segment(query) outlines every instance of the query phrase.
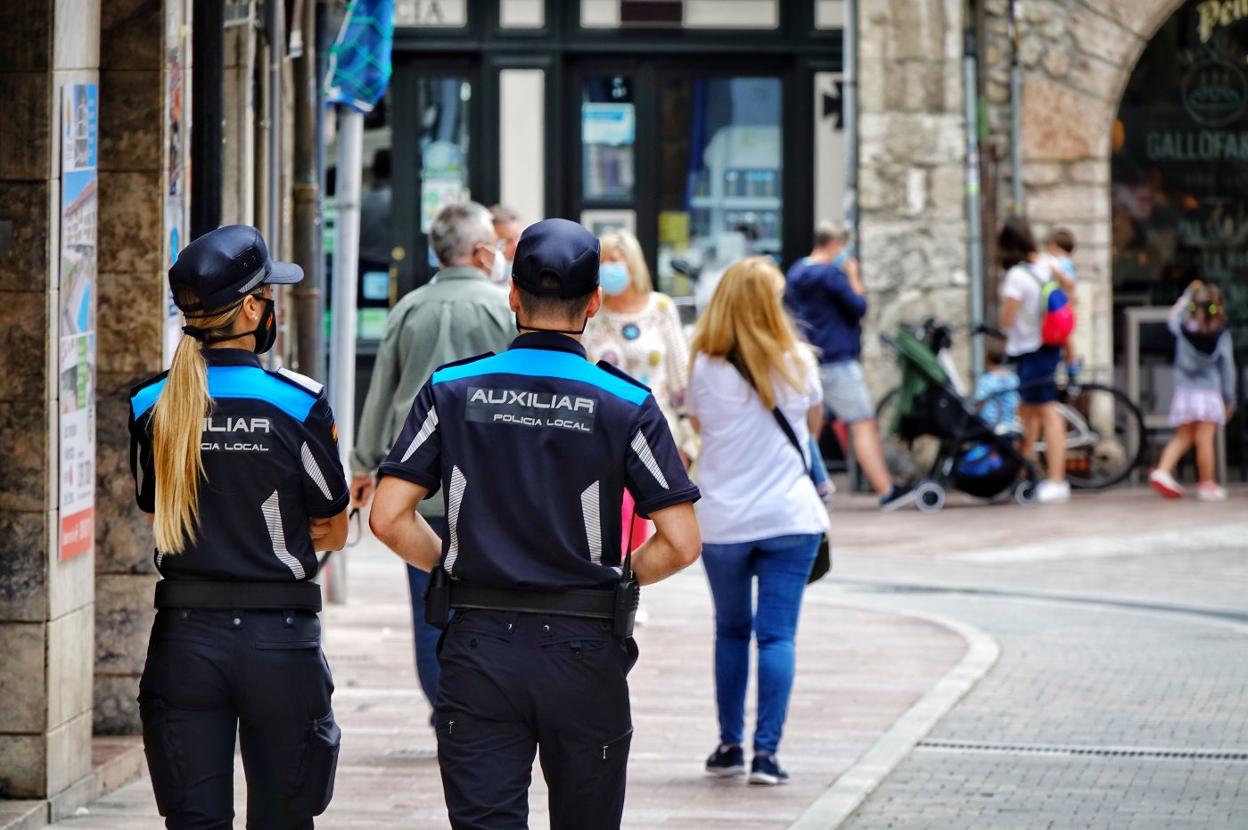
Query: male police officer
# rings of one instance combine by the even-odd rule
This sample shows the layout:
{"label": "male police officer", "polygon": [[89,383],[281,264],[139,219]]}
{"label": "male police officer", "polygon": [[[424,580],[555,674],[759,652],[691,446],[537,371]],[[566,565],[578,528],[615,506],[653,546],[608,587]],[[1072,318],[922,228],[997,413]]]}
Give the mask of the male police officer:
{"label": "male police officer", "polygon": [[[540,748],[553,828],[619,827],[632,726],[626,677],[638,653],[630,635],[637,585],[657,582],[694,562],[701,550],[692,504],[699,493],[687,478],[664,417],[646,388],[608,366],[589,364],[578,337],[601,303],[598,287],[599,245],[589,231],[567,220],[551,218],[526,229],[518,245],[509,297],[521,333],[507,352],[444,366],[418,394],[407,423],[385,463],[370,519],[374,532],[406,561],[433,572],[427,608],[444,619],[446,605],[456,609],[440,648],[442,674],[435,708],[441,771],[453,828],[527,828],[527,794],[534,751]],[[624,486],[634,495],[638,512],[653,519],[657,533],[620,567],[621,502]],[[445,484],[449,538],[440,541],[415,511],[416,504]]]}

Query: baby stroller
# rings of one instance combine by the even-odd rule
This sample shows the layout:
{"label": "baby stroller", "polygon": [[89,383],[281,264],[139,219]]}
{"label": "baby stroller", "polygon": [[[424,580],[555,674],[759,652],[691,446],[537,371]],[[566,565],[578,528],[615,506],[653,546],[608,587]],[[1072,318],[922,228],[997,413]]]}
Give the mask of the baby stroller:
{"label": "baby stroller", "polygon": [[961,393],[937,355],[947,350],[951,337],[949,328],[928,323],[916,330],[900,329],[895,339],[881,335],[882,342],[897,353],[902,376],[901,385],[880,404],[880,424],[884,434],[885,455],[892,473],[916,490],[916,506],[923,512],[938,512],[945,504],[947,489],[954,488],[979,499],[998,500],[1011,497],[1021,505],[1034,504],[1038,473],[1019,451],[1017,430],[988,425],[977,412],[974,403]]}

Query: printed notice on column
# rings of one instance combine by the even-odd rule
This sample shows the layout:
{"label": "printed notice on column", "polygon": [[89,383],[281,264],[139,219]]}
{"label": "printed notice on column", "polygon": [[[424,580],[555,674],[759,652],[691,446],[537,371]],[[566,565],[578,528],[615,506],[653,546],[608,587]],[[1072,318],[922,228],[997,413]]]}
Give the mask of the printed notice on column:
{"label": "printed notice on column", "polygon": [[96,253],[97,238],[97,152],[98,88],[96,84],[69,84],[62,89],[62,178],[60,242],[59,459],[60,559],[64,560],[92,551],[95,478]]}

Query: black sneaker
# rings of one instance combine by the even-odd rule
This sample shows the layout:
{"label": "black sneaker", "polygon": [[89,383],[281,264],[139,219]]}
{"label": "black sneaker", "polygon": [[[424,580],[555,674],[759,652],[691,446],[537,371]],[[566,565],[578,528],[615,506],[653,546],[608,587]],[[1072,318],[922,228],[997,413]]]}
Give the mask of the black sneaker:
{"label": "black sneaker", "polygon": [[900,485],[894,485],[888,494],[880,497],[879,501],[882,512],[892,512],[914,503],[917,497],[916,491],[911,487]]}
{"label": "black sneaker", "polygon": [[731,747],[719,746],[707,759],[705,769],[708,774],[718,777],[731,777],[745,774],[744,753],[740,745]]}
{"label": "black sneaker", "polygon": [[787,784],[790,776],[779,765],[773,753],[765,755],[756,755],[753,760],[749,780],[749,784],[764,785],[776,785]]}

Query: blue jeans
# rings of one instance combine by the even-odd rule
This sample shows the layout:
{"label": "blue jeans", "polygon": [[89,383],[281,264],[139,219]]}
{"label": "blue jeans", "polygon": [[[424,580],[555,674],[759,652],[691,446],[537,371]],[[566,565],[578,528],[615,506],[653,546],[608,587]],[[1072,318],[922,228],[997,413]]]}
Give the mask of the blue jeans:
{"label": "blue jeans", "polygon": [[[430,575],[410,565],[406,565],[410,595],[417,675],[423,692],[432,707],[435,703],[440,672],[437,656],[437,646],[442,631],[425,623],[425,608],[424,595]],[[445,539],[448,531],[446,518],[425,517],[427,522],[439,537]]]}
{"label": "blue jeans", "polygon": [[[754,747],[755,753],[775,753],[780,740],[795,673],[795,638],[802,594],[822,536],[817,534],[800,534],[734,544],[704,544],[702,557],[715,604],[716,622],[715,664],[717,703],[721,745],[737,745],[743,742],[745,697],[749,670],[749,654],[751,635],[758,637],[758,700]],[[753,600],[754,576],[758,581],[757,612]]]}

